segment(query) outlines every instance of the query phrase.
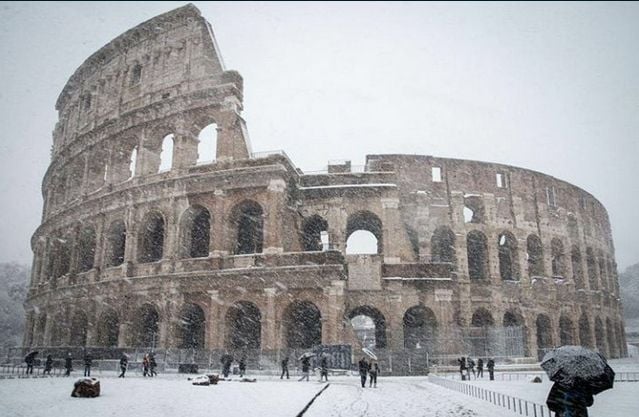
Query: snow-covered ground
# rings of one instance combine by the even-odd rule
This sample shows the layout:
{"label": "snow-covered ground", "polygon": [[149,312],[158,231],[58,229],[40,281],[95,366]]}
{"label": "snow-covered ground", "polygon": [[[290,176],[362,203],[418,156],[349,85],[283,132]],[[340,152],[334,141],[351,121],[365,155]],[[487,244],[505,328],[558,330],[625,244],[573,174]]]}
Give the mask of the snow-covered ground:
{"label": "snow-covered ground", "polygon": [[[115,374],[103,372],[100,376],[102,396],[92,399],[74,398],[70,396],[75,378],[0,379],[0,416],[15,417],[100,417],[124,415],[146,417],[157,417],[183,415],[191,417],[221,415],[226,417],[255,416],[265,417],[296,416],[325,385],[314,380],[299,383],[296,379],[284,380],[270,376],[257,376],[257,383],[243,383],[236,381],[223,381],[213,386],[193,386],[183,375],[167,374],[151,379],[133,375],[124,379],[118,379]],[[512,412],[475,398],[429,383],[427,377],[380,377],[378,387],[361,389],[357,376],[331,377],[329,387],[317,398],[304,415],[308,417],[369,416],[439,416],[473,416],[478,417],[515,416]],[[596,397],[591,415],[597,417],[635,416],[639,411],[639,383],[618,383],[614,389]],[[533,384],[523,380],[508,382],[471,381],[471,383],[496,391],[544,404],[550,383]]]}

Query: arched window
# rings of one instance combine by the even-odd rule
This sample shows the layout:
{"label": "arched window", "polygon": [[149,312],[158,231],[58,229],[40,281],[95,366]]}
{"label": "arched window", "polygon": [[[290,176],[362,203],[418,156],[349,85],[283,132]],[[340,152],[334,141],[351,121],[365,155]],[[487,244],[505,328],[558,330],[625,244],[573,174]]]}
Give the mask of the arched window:
{"label": "arched window", "polygon": [[435,230],[431,239],[431,249],[432,261],[437,262],[454,263],[456,262],[455,249],[455,235],[449,227],[445,226],[440,226]]}
{"label": "arched window", "polygon": [[286,346],[289,348],[298,348],[307,349],[322,343],[322,332],[321,315],[319,309],[311,301],[296,301],[289,305],[284,315],[284,324],[286,339]]}
{"label": "arched window", "polygon": [[91,270],[94,265],[96,242],[96,237],[95,230],[91,225],[82,229],[78,241],[78,245],[76,246],[78,254],[78,272],[85,272]]}
{"label": "arched window", "polygon": [[226,327],[226,346],[231,349],[259,349],[261,345],[261,313],[258,307],[253,303],[246,301],[239,301],[229,308],[225,317]]}
{"label": "arched window", "polygon": [[564,277],[565,275],[564,253],[564,249],[563,244],[560,239],[555,238],[551,240],[552,271],[552,275],[555,276]]}
{"label": "arched window", "polygon": [[232,219],[233,225],[236,231],[236,239],[235,254],[246,254],[261,253],[263,248],[263,211],[261,206],[257,203],[253,201],[246,201],[237,205],[232,212]]}
{"label": "arched window", "polygon": [[203,310],[197,304],[188,304],[183,307],[180,313],[178,322],[179,348],[198,349],[204,349],[205,324],[205,316]]}
{"label": "arched window", "polygon": [[519,274],[517,250],[517,242],[514,236],[508,232],[503,232],[498,238],[498,247],[499,269],[502,280],[511,280],[515,281],[519,280]]}
{"label": "arched window", "polygon": [[571,252],[571,261],[573,273],[573,279],[577,288],[583,288],[584,286],[583,274],[582,261],[580,250],[577,246],[573,246]]}
{"label": "arched window", "polygon": [[544,276],[543,253],[543,248],[542,243],[540,239],[537,235],[532,234],[527,237],[528,272],[529,276]]}
{"label": "arched window", "polygon": [[553,347],[552,332],[552,326],[549,317],[543,314],[539,314],[536,321],[537,334],[538,359],[541,360],[545,354]]}
{"label": "arched window", "polygon": [[70,327],[70,339],[69,344],[72,346],[86,346],[87,338],[87,330],[88,322],[86,314],[78,310],[75,314],[72,320],[72,323]]}
{"label": "arched window", "polygon": [[486,308],[478,308],[473,314],[471,321],[471,327],[469,330],[469,334],[471,345],[471,355],[476,357],[485,356],[490,356],[492,351],[492,346],[495,341],[494,326],[494,321],[491,313]]}
{"label": "arched window", "polygon": [[129,174],[126,179],[128,179],[132,178],[137,174],[136,169],[138,153],[137,147],[134,147],[130,153],[129,160],[128,169],[129,167]]}
{"label": "arched window", "polygon": [[561,315],[559,322],[560,330],[560,342],[562,346],[567,345],[574,345],[574,336],[573,323],[571,319],[565,315]]}
{"label": "arched window", "polygon": [[[327,250],[329,245],[327,232],[328,230],[328,225],[327,221],[318,215],[314,215],[304,220],[303,225],[303,231],[302,242],[305,251],[318,251]],[[326,243],[322,240],[326,240]]]}
{"label": "arched window", "polygon": [[143,226],[139,233],[141,241],[139,247],[138,261],[142,262],[153,262],[161,260],[163,256],[164,234],[164,220],[161,214],[157,212],[152,212],[146,215],[145,219],[142,223]]}
{"label": "arched window", "polygon": [[346,254],[380,254],[383,252],[382,231],[382,222],[376,215],[368,211],[360,211],[349,216],[347,222],[346,235],[347,239],[346,244]]}
{"label": "arched window", "polygon": [[506,356],[511,356],[515,357],[528,356],[527,337],[528,339],[527,330],[522,314],[510,311],[506,311],[504,314],[503,319],[505,350]]}
{"label": "arched window", "polygon": [[118,347],[119,329],[119,318],[117,314],[114,310],[108,308],[101,314],[97,328],[97,345],[107,347]]}
{"label": "arched window", "polygon": [[468,266],[469,276],[471,280],[480,280],[488,278],[488,270],[487,247],[485,235],[479,231],[470,231],[467,236],[467,246]]}
{"label": "arched window", "polygon": [[595,257],[592,249],[589,246],[586,251],[586,259],[588,272],[589,284],[591,290],[599,290],[599,285],[598,281],[596,264]]}
{"label": "arched window", "polygon": [[184,258],[188,258],[209,257],[210,227],[210,215],[207,209],[199,205],[188,208],[182,216],[181,223],[181,236],[180,255]]}
{"label": "arched window", "polygon": [[212,162],[216,159],[217,128],[217,125],[214,123],[203,128],[198,135],[198,153],[197,164],[204,164]]}
{"label": "arched window", "polygon": [[133,347],[155,348],[158,344],[159,330],[159,314],[156,308],[149,304],[145,304],[138,309],[133,317],[135,321],[133,324]]}
{"label": "arched window", "polygon": [[429,352],[434,352],[437,346],[437,320],[432,310],[423,306],[419,305],[410,308],[406,311],[403,318],[404,336],[404,347],[417,349],[421,348],[425,349]]}
{"label": "arched window", "polygon": [[363,347],[372,348],[386,348],[386,329],[385,318],[381,312],[374,307],[366,306],[360,306],[352,310],[347,316],[359,340]]}
{"label": "arched window", "polygon": [[116,266],[120,265],[124,262],[126,241],[126,228],[124,222],[120,220],[112,222],[109,228],[107,238],[107,266]]}
{"label": "arched window", "polygon": [[139,84],[141,80],[142,74],[142,69],[143,69],[142,65],[138,64],[135,64],[133,68],[131,74],[130,82],[130,86],[133,86]]}
{"label": "arched window", "polygon": [[483,200],[481,196],[477,195],[466,195],[464,198],[464,207],[463,211],[464,219],[465,223],[485,223],[485,210]]}
{"label": "arched window", "polygon": [[159,172],[166,171],[172,169],[173,163],[174,134],[169,134],[164,137],[162,141],[162,146],[160,155],[160,159]]}
{"label": "arched window", "polygon": [[579,320],[579,333],[580,345],[591,348],[593,347],[592,333],[591,331],[589,318],[586,314],[582,314]]}

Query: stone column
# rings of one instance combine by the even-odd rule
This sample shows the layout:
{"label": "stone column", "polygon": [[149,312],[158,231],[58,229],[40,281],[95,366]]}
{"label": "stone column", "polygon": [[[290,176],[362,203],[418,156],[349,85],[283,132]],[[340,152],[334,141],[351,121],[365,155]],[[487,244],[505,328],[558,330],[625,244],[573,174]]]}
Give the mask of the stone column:
{"label": "stone column", "polygon": [[262,324],[262,336],[261,345],[263,350],[274,350],[278,348],[277,326],[275,304],[276,288],[264,288],[264,292],[266,296],[267,303],[263,321]]}
{"label": "stone column", "polygon": [[211,256],[224,256],[228,254],[232,251],[232,247],[227,235],[227,224],[230,213],[226,213],[226,204],[224,191],[220,189],[216,189],[214,192],[215,197],[212,209],[210,227],[210,240],[211,238],[210,250]]}
{"label": "stone column", "polygon": [[182,131],[174,136],[173,160],[173,169],[181,169],[196,165],[198,156],[198,138],[194,136],[191,132],[186,131]]}
{"label": "stone column", "polygon": [[263,252],[275,254],[283,252],[282,238],[282,225],[283,221],[282,216],[285,206],[285,196],[284,192],[287,186],[283,179],[274,179],[269,182],[268,189],[268,199],[264,221],[264,235]]}
{"label": "stone column", "polygon": [[404,349],[404,338],[403,319],[404,313],[402,295],[397,293],[392,293],[387,296],[387,298],[389,305],[389,309],[391,316],[388,321],[391,329],[391,337],[387,345],[393,350],[400,351]]}
{"label": "stone column", "polygon": [[382,231],[383,254],[385,263],[394,264],[400,263],[402,258],[402,253],[401,249],[403,245],[403,239],[400,238],[401,222],[398,209],[399,205],[399,198],[382,198],[381,201],[383,209],[384,209],[382,223],[383,233]]}
{"label": "stone column", "polygon": [[336,280],[331,282],[330,287],[326,288],[325,293],[328,302],[327,307],[326,320],[323,320],[323,327],[322,331],[323,335],[322,339],[326,341],[329,344],[339,344],[343,343],[342,337],[343,333],[342,331],[344,311],[344,297],[345,281]]}
{"label": "stone column", "polygon": [[207,340],[206,345],[208,349],[220,349],[224,347],[223,321],[221,314],[221,309],[222,301],[218,290],[209,290],[207,292],[209,296],[209,316],[207,320],[207,328],[206,332],[207,336]]}
{"label": "stone column", "polygon": [[448,354],[456,353],[455,346],[451,346],[452,338],[451,327],[453,319],[452,310],[451,312],[453,291],[446,289],[435,289],[435,300],[437,303],[437,312],[439,317],[438,336],[439,339],[444,341],[444,344],[440,345],[439,348],[443,354]]}

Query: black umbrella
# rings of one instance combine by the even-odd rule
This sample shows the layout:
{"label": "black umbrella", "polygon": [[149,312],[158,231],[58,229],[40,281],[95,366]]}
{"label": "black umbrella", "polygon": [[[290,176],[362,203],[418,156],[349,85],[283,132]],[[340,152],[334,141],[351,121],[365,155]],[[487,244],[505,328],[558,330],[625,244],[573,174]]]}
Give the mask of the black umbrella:
{"label": "black umbrella", "polygon": [[29,353],[28,353],[25,358],[33,358],[40,353],[38,352],[40,351],[33,351]]}
{"label": "black umbrella", "polygon": [[590,393],[594,395],[613,387],[615,373],[601,354],[580,346],[564,346],[552,350],[545,355],[540,365],[546,372],[551,380],[566,386],[587,388]]}

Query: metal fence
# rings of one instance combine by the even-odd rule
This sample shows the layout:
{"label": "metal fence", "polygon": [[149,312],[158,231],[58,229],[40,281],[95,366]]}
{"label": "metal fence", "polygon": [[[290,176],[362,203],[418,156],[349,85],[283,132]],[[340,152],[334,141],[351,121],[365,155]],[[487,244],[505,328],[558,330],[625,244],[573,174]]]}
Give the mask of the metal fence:
{"label": "metal fence", "polygon": [[511,411],[516,414],[532,417],[551,417],[551,412],[547,406],[530,401],[486,389],[468,384],[434,376],[429,376],[429,382],[470,396],[476,398],[489,402],[495,405]]}

